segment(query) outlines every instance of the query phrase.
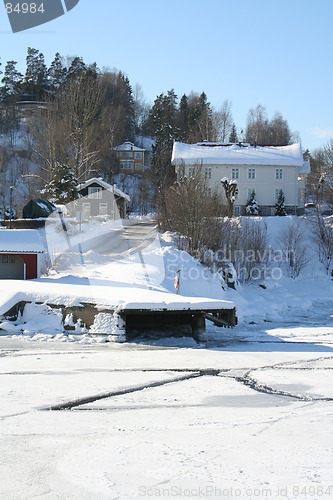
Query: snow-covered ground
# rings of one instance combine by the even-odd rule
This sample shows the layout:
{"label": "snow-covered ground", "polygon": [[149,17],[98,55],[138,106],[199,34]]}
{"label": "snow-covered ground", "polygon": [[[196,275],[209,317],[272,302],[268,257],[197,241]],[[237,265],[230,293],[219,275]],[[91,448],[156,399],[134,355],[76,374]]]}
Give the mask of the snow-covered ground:
{"label": "snow-covered ground", "polygon": [[[77,262],[77,256],[67,255],[60,259],[57,268],[43,283],[62,286],[64,295],[70,284],[109,286],[116,286],[120,291],[128,284],[157,293],[172,293],[175,271],[181,267],[181,294],[233,301],[238,308],[239,324],[235,329],[221,329],[208,324],[206,343],[196,343],[191,337],[138,339],[123,344],[105,343],[105,337],[91,336],[86,331],[64,332],[56,319],[32,306],[28,316],[0,335],[0,478],[0,498],[6,500],[39,498],[45,500],[66,499],[201,498],[292,499],[333,498],[332,447],[333,317],[332,282],[316,264],[309,264],[298,280],[287,278],[266,281],[264,289],[256,283],[223,292],[218,276],[213,277],[194,259],[172,247],[170,235],[165,235],[158,246],[152,237],[140,254],[120,252],[114,262],[94,250],[84,251],[84,261]],[[271,224],[283,224],[279,218]]]}

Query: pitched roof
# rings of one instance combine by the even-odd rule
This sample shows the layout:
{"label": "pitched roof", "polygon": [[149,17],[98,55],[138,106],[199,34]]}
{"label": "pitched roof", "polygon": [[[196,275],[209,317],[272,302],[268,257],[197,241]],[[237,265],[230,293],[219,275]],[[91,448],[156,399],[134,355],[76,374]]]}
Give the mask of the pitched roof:
{"label": "pitched roof", "polygon": [[136,146],[132,143],[128,141],[126,141],[122,144],[117,146],[116,145],[113,149],[117,151],[138,151],[143,152],[146,150]]}
{"label": "pitched roof", "polygon": [[302,152],[301,144],[298,143],[286,146],[252,146],[248,144],[230,144],[208,143],[188,144],[175,142],[173,147],[172,160],[174,164],[188,164],[202,163],[208,165],[216,164],[221,165],[262,165],[285,166],[294,166],[303,167],[304,162]]}
{"label": "pitched roof", "polygon": [[79,192],[80,191],[94,183],[96,183],[100,185],[103,189],[107,190],[120,197],[126,199],[129,203],[130,201],[130,196],[125,193],[119,189],[114,185],[112,185],[106,182],[100,178],[91,178],[78,186],[77,188]]}
{"label": "pitched roof", "polygon": [[44,246],[41,239],[39,232],[37,230],[29,229],[22,229],[24,230],[16,229],[0,229],[0,253],[44,253]]}

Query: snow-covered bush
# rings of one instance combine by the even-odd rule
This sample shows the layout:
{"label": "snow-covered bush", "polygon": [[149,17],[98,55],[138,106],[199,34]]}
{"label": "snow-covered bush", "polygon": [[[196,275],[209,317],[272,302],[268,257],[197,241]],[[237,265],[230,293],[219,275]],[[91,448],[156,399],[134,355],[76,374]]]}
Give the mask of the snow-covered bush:
{"label": "snow-covered bush", "polygon": [[285,197],[282,191],[279,194],[277,201],[275,205],[275,215],[278,216],[284,216],[288,215],[287,212],[285,204]]}
{"label": "snow-covered bush", "polygon": [[259,206],[255,197],[255,193],[253,191],[249,199],[246,204],[245,211],[246,209],[246,214],[250,216],[255,216],[259,215],[260,211]]}

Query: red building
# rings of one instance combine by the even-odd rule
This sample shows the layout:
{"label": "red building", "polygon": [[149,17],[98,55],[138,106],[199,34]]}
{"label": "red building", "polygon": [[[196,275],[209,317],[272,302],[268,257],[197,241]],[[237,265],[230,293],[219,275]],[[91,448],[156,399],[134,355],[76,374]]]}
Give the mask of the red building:
{"label": "red building", "polygon": [[38,230],[16,230],[0,229],[0,279],[34,279],[40,277],[40,259],[44,251],[44,247]]}

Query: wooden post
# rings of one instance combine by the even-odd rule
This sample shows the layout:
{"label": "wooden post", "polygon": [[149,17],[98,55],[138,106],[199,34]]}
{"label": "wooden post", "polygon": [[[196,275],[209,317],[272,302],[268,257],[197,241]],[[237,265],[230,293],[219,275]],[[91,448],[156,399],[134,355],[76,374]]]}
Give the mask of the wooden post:
{"label": "wooden post", "polygon": [[191,321],[192,331],[193,338],[198,341],[202,341],[207,339],[205,335],[206,331],[206,324],[204,314],[199,314],[201,315],[195,315],[193,316]]}

